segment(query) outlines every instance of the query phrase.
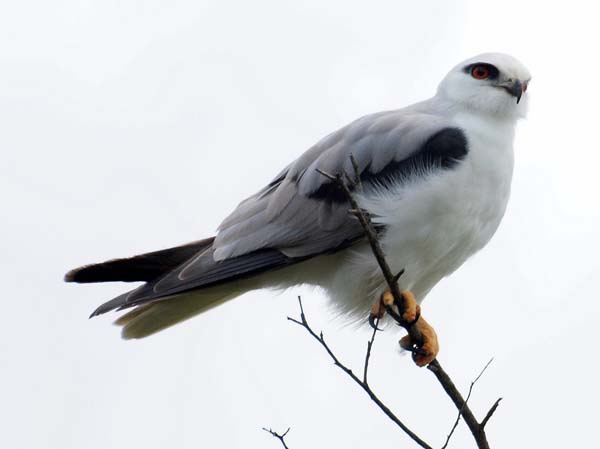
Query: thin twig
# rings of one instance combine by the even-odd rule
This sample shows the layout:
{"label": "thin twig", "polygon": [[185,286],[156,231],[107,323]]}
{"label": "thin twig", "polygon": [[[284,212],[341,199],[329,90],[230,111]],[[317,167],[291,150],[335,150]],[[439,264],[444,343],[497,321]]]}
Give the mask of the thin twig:
{"label": "thin twig", "polygon": [[263,428],[261,429],[269,433],[274,437],[280,440],[281,443],[285,449],[289,449],[284,439],[290,430],[290,428],[287,429],[283,434],[279,434],[271,429],[272,428],[266,429],[268,428]]}
{"label": "thin twig", "polygon": [[354,183],[359,190],[362,190],[362,182],[360,176],[360,172],[359,167],[355,158],[353,154],[350,154],[350,159],[353,169],[355,177]]}
{"label": "thin twig", "polygon": [[473,436],[479,449],[490,449],[484,429],[477,420],[459,391],[456,387],[454,383],[442,367],[438,360],[436,359],[427,366],[427,367],[435,376],[455,405],[455,406],[462,416]]}
{"label": "thin twig", "polygon": [[481,422],[481,427],[484,428],[489,420],[495,412],[499,405],[502,398],[498,398],[494,404],[492,406],[484,418]]}
{"label": "thin twig", "polygon": [[[475,379],[471,382],[466,399],[464,404],[466,406],[471,396],[474,386],[484,373],[492,362],[493,358],[487,362],[487,363]],[[448,435],[444,444],[441,449],[446,449],[460,421],[460,420],[464,406],[458,411],[456,419]],[[482,427],[484,425],[482,421]]]}
{"label": "thin twig", "polygon": [[[379,241],[378,235],[372,223],[370,218],[358,204],[348,186],[340,175],[333,175],[317,169],[317,172],[334,182],[343,190],[350,204],[351,210],[358,219],[364,231],[373,253],[391,292],[397,305],[398,303],[403,310],[404,306],[404,298],[400,291],[398,283],[398,274],[394,275],[391,270],[386,260],[385,255]],[[417,327],[403,320],[400,313],[394,316],[393,310],[388,307],[387,310],[401,326],[405,328],[411,337],[411,341],[416,342],[418,345],[423,342],[423,338]]]}
{"label": "thin twig", "polygon": [[367,349],[365,357],[364,367],[363,374],[363,383],[368,386],[368,371],[370,358],[373,344],[375,339],[376,333],[379,329],[379,322],[381,318],[379,315],[375,319],[372,335],[370,339],[367,344]]}
{"label": "thin twig", "polygon": [[[374,392],[366,381],[361,380],[354,372],[340,361],[326,342],[322,332],[318,334],[311,328],[307,321],[300,296],[299,296],[298,298],[300,309],[300,320],[289,317],[287,319],[301,326],[308,331],[309,334],[321,344],[333,361],[335,365],[345,372],[348,376],[366,392],[373,402],[375,402],[380,409],[414,441],[420,446],[425,449],[432,449],[432,447],[423,440],[402,422],[379,398]],[[370,350],[365,359],[365,365],[366,365],[364,377],[366,378],[366,372],[368,368],[368,360],[370,357]],[[374,333],[368,346],[372,348],[372,343],[374,339]]]}

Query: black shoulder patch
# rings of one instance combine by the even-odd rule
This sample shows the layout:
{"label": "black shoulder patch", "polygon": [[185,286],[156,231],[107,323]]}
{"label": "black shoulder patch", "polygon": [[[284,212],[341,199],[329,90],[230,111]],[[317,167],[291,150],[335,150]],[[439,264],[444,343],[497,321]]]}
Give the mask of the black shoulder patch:
{"label": "black shoulder patch", "polygon": [[[444,128],[429,138],[420,149],[408,157],[400,161],[393,161],[377,173],[371,172],[369,165],[361,174],[361,181],[365,184],[384,186],[390,186],[399,179],[406,179],[410,177],[440,169],[450,169],[464,159],[468,153],[468,143],[464,132],[458,128]],[[327,200],[335,202],[346,202],[346,197],[343,191],[333,182],[328,182],[323,184],[309,197],[317,199]]]}
{"label": "black shoulder patch", "polygon": [[432,168],[451,168],[466,157],[468,150],[468,143],[464,132],[458,128],[445,128],[429,138],[422,148],[415,156],[428,160]]}

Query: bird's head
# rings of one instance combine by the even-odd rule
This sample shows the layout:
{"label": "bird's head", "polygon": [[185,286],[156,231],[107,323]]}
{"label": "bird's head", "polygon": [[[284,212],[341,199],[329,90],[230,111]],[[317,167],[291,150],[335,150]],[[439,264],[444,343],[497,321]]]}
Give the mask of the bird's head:
{"label": "bird's head", "polygon": [[528,101],[527,89],[531,77],[526,67],[515,58],[509,55],[500,53],[485,53],[469,59],[457,65],[447,74],[438,87],[438,95],[454,103],[458,103],[469,109],[484,113],[514,118],[524,117],[527,111]]}

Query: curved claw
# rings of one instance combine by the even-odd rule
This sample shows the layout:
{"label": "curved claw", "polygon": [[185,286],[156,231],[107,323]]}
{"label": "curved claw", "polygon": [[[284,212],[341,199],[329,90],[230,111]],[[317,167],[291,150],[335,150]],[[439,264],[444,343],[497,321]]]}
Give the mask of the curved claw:
{"label": "curved claw", "polygon": [[400,339],[399,343],[402,349],[403,349],[412,353],[416,352],[415,351],[415,348],[409,335],[406,335]]}
{"label": "curved claw", "polygon": [[379,331],[383,331],[384,330],[378,327],[377,328],[377,324],[376,320],[378,320],[378,316],[374,314],[370,314],[369,317],[368,322],[372,329]]}

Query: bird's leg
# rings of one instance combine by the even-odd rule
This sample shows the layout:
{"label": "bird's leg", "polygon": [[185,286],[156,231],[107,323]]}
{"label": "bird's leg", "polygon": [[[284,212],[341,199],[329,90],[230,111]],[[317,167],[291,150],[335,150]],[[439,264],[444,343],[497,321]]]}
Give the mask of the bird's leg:
{"label": "bird's leg", "polygon": [[405,323],[410,323],[417,328],[423,338],[422,345],[412,341],[410,335],[403,337],[399,342],[401,347],[412,352],[415,363],[419,366],[425,366],[433,361],[436,357],[439,351],[439,346],[436,332],[425,320],[421,315],[421,310],[415,299],[414,295],[410,291],[406,290],[401,292],[403,299],[403,304],[396,304],[392,293],[388,290],[386,290],[372,308],[369,321],[374,328],[375,320],[383,317],[387,307],[396,306],[401,314],[400,317]]}

